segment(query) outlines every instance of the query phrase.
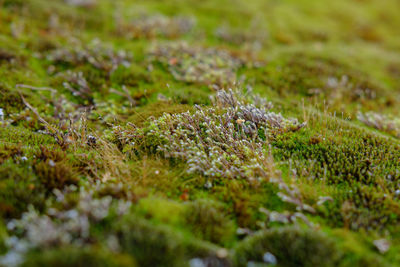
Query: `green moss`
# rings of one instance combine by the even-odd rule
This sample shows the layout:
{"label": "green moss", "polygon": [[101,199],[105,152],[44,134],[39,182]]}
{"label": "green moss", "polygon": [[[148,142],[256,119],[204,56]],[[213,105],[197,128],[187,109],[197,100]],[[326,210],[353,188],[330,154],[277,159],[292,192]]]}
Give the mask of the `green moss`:
{"label": "green moss", "polygon": [[235,227],[233,223],[226,214],[224,206],[218,203],[203,199],[200,199],[193,202],[188,203],[186,208],[187,210],[184,216],[185,218],[185,223],[195,236],[202,239],[210,241],[217,244],[223,244],[228,245],[234,240],[235,234]]}
{"label": "green moss", "polygon": [[[399,174],[397,170],[400,166],[398,160],[400,148],[398,143],[390,138],[384,137],[347,124],[338,120],[328,121],[326,126],[316,124],[314,129],[279,137],[273,142],[275,158],[280,160],[300,177],[310,179],[316,183],[325,183],[337,186],[333,196],[335,201],[327,204],[327,211],[323,214],[335,225],[345,226],[353,229],[382,229],[387,226],[397,223],[399,212],[398,203],[391,197],[384,197],[389,192],[394,193],[393,181],[399,180]],[[323,127],[320,133],[316,131],[319,127]]]}
{"label": "green moss", "polygon": [[40,153],[37,154],[37,160],[41,161],[35,161],[33,168],[39,180],[44,187],[50,192],[56,188],[61,189],[67,185],[77,184],[79,180],[77,173],[74,169],[66,160],[67,156],[65,152],[58,149],[52,148],[49,149],[43,146],[42,145]]}
{"label": "green moss", "polygon": [[382,231],[389,230],[398,223],[400,216],[400,205],[395,197],[388,196],[384,191],[368,186],[360,185],[350,187],[347,193],[338,194],[334,196],[337,201],[336,206],[339,210],[332,206],[328,216],[331,218],[338,217],[342,218],[343,226],[346,228],[357,230],[361,228],[369,230],[377,229]]}
{"label": "green moss", "polygon": [[4,109],[5,114],[11,114],[16,112],[20,112],[25,107],[21,99],[21,98],[16,91],[9,89],[6,85],[2,84],[0,84],[0,98],[1,108]]}
{"label": "green moss", "polygon": [[333,240],[327,237],[322,233],[310,230],[305,230],[295,227],[285,227],[287,228],[272,229],[259,232],[246,239],[236,247],[235,259],[238,266],[243,266],[249,261],[263,262],[263,255],[268,252],[273,254],[276,258],[279,266],[315,266],[322,262],[324,263],[324,266],[337,266],[341,256],[341,252],[337,249]]}
{"label": "green moss", "polygon": [[19,163],[14,163],[10,160],[7,160],[0,165],[0,213],[2,217],[8,218],[12,218],[20,216],[22,212],[23,212],[27,209],[28,205],[32,205],[36,207],[40,210],[44,207],[44,202],[45,198],[44,191],[41,185],[33,174],[30,166],[26,163],[21,162]]}
{"label": "green moss", "polygon": [[170,90],[169,95],[171,95],[172,99],[178,103],[192,106],[195,105],[210,105],[211,103],[209,95],[209,91],[208,88],[203,89],[202,87],[201,89],[189,86],[184,86],[178,90],[174,89],[175,90]]}
{"label": "green moss", "polygon": [[184,266],[185,248],[183,242],[183,236],[178,233],[174,233],[170,228],[161,226],[157,227],[146,221],[135,216],[129,216],[122,221],[117,228],[118,234],[123,251],[127,252],[135,258],[140,266]]}
{"label": "green moss", "polygon": [[21,143],[25,146],[38,146],[44,144],[50,144],[55,143],[54,139],[48,135],[46,135],[30,131],[30,130],[23,127],[18,127],[10,126],[4,127],[0,126],[0,137],[4,142],[17,144]]}
{"label": "green moss", "polygon": [[136,64],[132,64],[129,68],[123,67],[119,67],[113,72],[112,73],[110,79],[112,83],[112,84],[129,86],[130,87],[138,86],[139,85],[147,82],[151,82],[151,79],[145,69],[141,66]]}
{"label": "green moss", "polygon": [[229,263],[229,255],[218,256],[218,251],[222,248],[196,238],[182,230],[163,224],[155,223],[140,217],[136,214],[127,214],[121,221],[114,224],[113,228],[120,242],[121,248],[123,252],[128,253],[136,259],[139,266],[187,266],[188,261],[193,258],[204,258],[212,259],[216,264]]}
{"label": "green moss", "polygon": [[184,219],[183,214],[184,216],[185,207],[180,203],[171,200],[167,200],[159,198],[146,198],[140,200],[137,207],[137,212],[147,218],[150,218],[155,221],[172,225],[180,225]]}
{"label": "green moss", "polygon": [[136,266],[135,261],[130,256],[122,254],[113,253],[100,249],[92,248],[65,247],[60,249],[53,249],[42,251],[30,252],[21,266],[30,266],[35,267],[44,266],[48,267],[55,266],[65,267],[69,266],[86,267],[112,267],[116,266],[121,267],[131,267]]}
{"label": "green moss", "polygon": [[[258,187],[254,187],[243,181],[230,180],[220,183],[216,183],[206,196],[209,197],[215,197],[217,200],[227,204],[229,208],[229,214],[234,217],[238,225],[239,226],[244,228],[257,229],[256,224],[257,222],[265,219],[259,211],[260,206],[268,209],[280,211],[285,208],[285,205],[277,195],[278,189],[277,187],[267,182],[263,183]],[[201,191],[204,192],[204,187],[201,187]],[[201,193],[199,197],[205,197]]]}
{"label": "green moss", "polygon": [[2,223],[4,222],[0,222],[0,255],[1,255],[7,251],[6,240],[7,237],[8,239],[8,235],[7,233],[6,226]]}
{"label": "green moss", "polygon": [[65,185],[77,184],[78,180],[76,176],[75,172],[72,171],[71,167],[66,164],[61,162],[56,163],[50,160],[49,161],[45,161],[37,163],[34,168],[36,174],[39,178],[42,184],[50,191],[56,188],[62,189]]}
{"label": "green moss", "polygon": [[191,107],[187,105],[178,104],[174,104],[169,102],[163,101],[157,101],[159,102],[152,103],[146,106],[141,108],[135,112],[135,114],[128,118],[127,121],[132,123],[137,126],[143,126],[146,121],[150,118],[156,118],[160,117],[165,113],[172,114],[177,113],[181,113],[187,111],[191,109]]}
{"label": "green moss", "polygon": [[[397,179],[396,169],[400,165],[396,159],[399,155],[399,143],[391,138],[386,137],[367,131],[364,129],[339,119],[334,119],[323,116],[317,116],[314,120],[313,125],[305,130],[294,134],[283,135],[279,137],[272,143],[275,148],[275,155],[278,160],[283,160],[292,159],[293,166],[301,176],[304,167],[314,179],[326,179],[332,183],[339,183],[357,181],[366,184],[373,184],[377,182],[376,179],[381,176],[385,179]],[[314,161],[314,164],[306,163],[308,161]]]}
{"label": "green moss", "polygon": [[23,152],[22,152],[21,148],[21,144],[10,144],[6,143],[2,145],[0,145],[0,164],[1,164],[6,160],[9,158],[14,158],[14,160],[17,156],[21,156]]}
{"label": "green moss", "polygon": [[336,229],[329,233],[335,240],[337,244],[339,249],[343,252],[342,260],[340,266],[377,266],[392,266],[384,259],[386,258],[382,256],[376,251],[371,251],[371,240],[367,240],[370,238],[358,233],[352,233],[352,232],[340,229]]}
{"label": "green moss", "polygon": [[[400,144],[392,130],[393,119],[379,126],[381,118],[399,117],[400,57],[396,51],[400,50],[398,1],[309,1],[238,0],[182,1],[97,0],[87,6],[84,1],[0,0],[0,218],[5,222],[17,218],[32,204],[41,214],[48,215],[46,205],[60,209],[76,206],[78,192],[68,194],[68,207],[64,207],[52,196],[55,188],[65,193],[76,185],[99,197],[109,196],[115,199],[132,201],[133,213],[120,222],[115,216],[90,228],[94,237],[81,247],[35,248],[27,255],[25,266],[131,266],[137,264],[141,266],[187,266],[190,259],[199,257],[206,266],[231,266],[230,253],[221,248],[236,248],[236,264],[241,267],[251,261],[262,266],[262,256],[268,251],[275,255],[282,266],[303,265],[374,266],[399,265],[400,238],[399,219]],[[167,127],[180,145],[179,130],[166,123],[165,129],[158,129],[152,118],[193,110],[195,104],[204,110],[212,106],[211,96],[221,89],[215,83],[222,87],[252,88],[274,104],[272,111],[307,122],[307,126],[294,133],[269,135],[260,128],[253,131],[265,144],[258,154],[272,153],[271,163],[258,163],[268,175],[255,175],[256,183],[221,175],[211,178],[206,172],[188,173],[190,162],[176,158],[166,159],[159,148],[171,142],[165,135]],[[52,125],[71,135],[94,136],[97,144],[91,146],[74,139],[62,150],[53,137],[44,133],[45,127],[23,102],[20,94]],[[268,220],[264,209],[281,213],[301,212],[320,230],[286,227]],[[278,195],[283,186],[271,182],[281,176],[303,202],[311,206],[316,212],[298,211]],[[229,139],[211,159],[230,160],[234,142]],[[121,242],[121,252],[111,252],[105,249],[111,233]],[[383,237],[390,242],[390,249],[381,255],[372,242]],[[370,111],[382,115],[362,126],[356,114],[366,114]],[[0,223],[0,252],[4,252],[4,237],[16,234]],[[68,71],[83,74],[89,89],[67,75]],[[234,234],[237,226],[243,232],[256,234],[243,240]],[[79,97],[63,86],[68,81],[76,89],[83,90]],[[249,171],[249,161],[259,156],[255,154],[238,166]],[[203,124],[199,136],[206,137],[206,131],[213,127]],[[84,129],[76,129],[82,117],[87,119]],[[54,88],[55,92],[37,89],[45,86]],[[238,127],[242,122],[235,117],[231,122]],[[17,83],[37,88],[16,88]],[[195,147],[200,141],[189,135]],[[220,128],[216,128],[214,137],[218,140]],[[188,45],[167,46],[167,42]],[[126,59],[130,64],[119,64]]]}

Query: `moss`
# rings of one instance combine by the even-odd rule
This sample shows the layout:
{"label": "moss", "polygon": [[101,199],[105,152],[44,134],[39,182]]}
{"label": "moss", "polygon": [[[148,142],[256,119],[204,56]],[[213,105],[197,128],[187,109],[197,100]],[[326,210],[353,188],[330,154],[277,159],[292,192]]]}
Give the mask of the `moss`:
{"label": "moss", "polygon": [[86,267],[112,267],[116,266],[121,267],[131,267],[136,266],[135,261],[131,257],[127,255],[114,253],[96,248],[84,248],[84,249],[76,247],[66,247],[59,249],[52,249],[44,251],[30,252],[21,266],[49,266],[47,267],[56,266],[65,267],[69,266]]}
{"label": "moss", "polygon": [[210,200],[200,199],[195,201],[188,203],[186,208],[187,210],[184,216],[185,218],[185,223],[195,236],[201,239],[207,240],[217,244],[228,245],[234,240],[235,234],[235,227],[233,223],[227,215],[223,206]]}
{"label": "moss", "polygon": [[177,104],[173,104],[169,102],[161,101],[157,101],[159,102],[152,103],[144,107],[139,109],[135,114],[128,118],[127,121],[132,123],[137,126],[143,126],[146,121],[150,118],[156,118],[160,117],[165,113],[171,114],[184,112],[189,110],[192,108],[191,107],[187,105]]}
{"label": "moss", "polygon": [[334,135],[325,137],[317,142],[314,135],[310,137],[305,133],[282,136],[277,138],[273,143],[276,149],[275,154],[278,159],[291,159],[298,174],[301,175],[304,167],[313,161],[309,173],[315,179],[326,179],[332,183],[340,183],[356,181],[366,184],[373,184],[377,182],[377,177],[382,176],[394,175],[393,179],[398,179],[394,170],[399,166],[399,162],[395,160],[399,155],[399,145],[389,139],[361,131],[355,128],[342,128]]}
{"label": "moss", "polygon": [[39,178],[42,184],[51,192],[54,188],[62,189],[65,185],[77,184],[78,180],[75,173],[71,169],[71,167],[66,164],[61,162],[55,163],[50,160],[46,161],[40,162],[35,165],[35,172]]}
{"label": "moss", "polygon": [[0,98],[1,108],[5,110],[3,111],[7,114],[11,114],[17,112],[19,112],[24,109],[25,106],[22,101],[21,98],[16,91],[12,90],[5,85],[0,83]]}
{"label": "moss", "polygon": [[180,203],[171,200],[167,200],[160,198],[146,198],[140,200],[137,207],[137,212],[145,217],[150,219],[150,218],[154,221],[168,224],[173,225],[181,225],[184,217],[185,206]]}
{"label": "moss", "polygon": [[[4,223],[17,218],[31,205],[44,217],[55,219],[62,229],[69,227],[49,213],[78,206],[79,192],[72,192],[77,185],[93,195],[93,204],[100,197],[131,202],[133,211],[122,222],[115,215],[90,226],[90,234],[81,247],[35,247],[27,256],[26,266],[112,265],[186,265],[190,259],[208,266],[231,266],[230,253],[235,251],[238,266],[259,264],[267,249],[278,258],[278,265],[396,266],[400,264],[399,191],[400,171],[400,144],[395,131],[395,118],[399,117],[400,62],[398,29],[400,25],[398,0],[338,1],[209,0],[127,1],[0,0],[0,211],[0,217]],[[223,87],[253,89],[269,101],[254,98],[256,106],[308,123],[293,133],[260,128],[257,119],[260,110],[239,110],[246,118],[226,116],[233,125],[232,133],[222,142],[221,117],[205,123],[192,122],[195,109],[201,112],[214,108],[210,95],[221,94]],[[64,133],[95,137],[96,145],[91,146],[72,137],[68,146],[45,133],[45,127],[23,102],[20,93],[46,121]],[[283,226],[269,218],[266,210],[283,214],[303,213],[318,230]],[[29,231],[13,231],[0,224],[0,252],[4,252],[4,237],[16,234],[21,242]],[[168,114],[178,114],[189,110],[186,128],[179,128]],[[191,159],[178,157],[189,147],[198,148],[210,157],[204,162],[193,149]],[[378,239],[387,239],[391,246],[386,253],[379,252],[373,242]],[[296,200],[305,205],[293,205],[281,194],[287,184]],[[108,251],[110,233],[122,243],[119,252]],[[208,166],[221,167],[231,164],[235,158],[240,160],[229,172],[217,173]],[[219,149],[216,153],[203,145],[212,137]],[[81,132],[75,131],[83,112],[87,121]],[[167,158],[164,148],[169,147],[176,157]],[[16,84],[24,84],[37,89],[18,88]],[[235,234],[235,227],[250,237]],[[199,127],[198,136],[187,132]],[[65,194],[66,202],[60,202],[60,194]],[[51,86],[55,91],[37,88]],[[246,106],[252,98],[246,95]],[[281,120],[277,114],[271,121]],[[205,167],[198,162],[211,163]],[[73,89],[64,86],[67,81]],[[160,128],[159,120],[166,123]]]}
{"label": "moss", "polygon": [[[356,186],[352,186],[347,194],[341,194],[334,197],[341,202],[339,214],[342,219],[344,227],[356,230],[361,229],[359,228],[370,230],[377,229],[382,231],[386,229],[390,229],[392,226],[397,224],[400,218],[400,205],[395,198],[388,196],[383,192],[374,188],[363,185]],[[335,214],[335,210],[333,207],[330,213],[331,215]]]}
{"label": "moss", "polygon": [[14,160],[17,156],[21,156],[23,152],[22,153],[21,146],[23,145],[19,144],[9,144],[5,143],[7,144],[0,145],[0,164],[1,164],[6,160],[9,158],[13,158]]}
{"label": "moss", "polygon": [[148,222],[134,216],[129,216],[117,226],[117,231],[123,251],[127,252],[135,258],[140,266],[185,266],[184,262],[185,248],[183,244],[183,239],[182,235],[175,233],[167,227],[157,227],[152,225]]}
{"label": "moss", "polygon": [[384,256],[380,255],[375,251],[370,251],[371,241],[367,239],[372,237],[364,236],[361,234],[348,231],[341,229],[337,229],[330,232],[330,234],[334,237],[339,249],[343,252],[342,260],[340,265],[343,266],[392,266],[386,261]]}
{"label": "moss", "polygon": [[220,245],[229,245],[235,240],[235,226],[233,222],[226,213],[227,208],[220,203],[205,199],[200,199],[183,203],[173,201],[154,198],[146,198],[140,200],[137,208],[137,212],[146,218],[151,219],[153,222],[164,223],[189,232],[199,239],[208,241]]}
{"label": "moss", "polygon": [[114,224],[113,228],[120,242],[121,248],[123,252],[128,253],[136,259],[139,266],[187,266],[189,260],[193,258],[198,258],[211,259],[217,264],[229,264],[229,255],[218,256],[218,251],[222,248],[192,237],[183,231],[163,224],[155,223],[148,220],[144,219],[133,213],[134,214],[127,214],[121,221]]}
{"label": "moss", "polygon": [[211,103],[208,90],[198,89],[200,88],[186,87],[187,86],[183,87],[178,90],[173,90],[170,94],[173,100],[181,104],[193,106],[194,105],[210,105]]}
{"label": "moss", "polygon": [[119,85],[123,85],[131,87],[137,86],[143,83],[150,82],[151,80],[148,73],[146,71],[142,66],[136,64],[132,64],[129,68],[124,67],[120,67],[115,70],[111,75],[110,80],[113,84]]}
{"label": "moss", "polygon": [[334,52],[328,53],[308,52],[283,52],[274,57],[268,65],[256,71],[256,79],[279,93],[280,96],[298,96],[305,97],[317,105],[325,104],[321,108],[340,112],[344,111],[349,112],[354,112],[360,106],[367,110],[376,110],[390,108],[396,103],[396,99],[392,97],[390,90],[389,83],[376,79],[374,75],[370,75],[352,66],[343,56],[333,57]]}
{"label": "moss", "polygon": [[6,240],[8,237],[8,236],[7,232],[6,227],[3,222],[0,222],[0,255],[1,255],[7,251]]}
{"label": "moss", "polygon": [[0,165],[0,213],[3,218],[12,218],[20,216],[22,212],[23,212],[27,209],[28,205],[32,205],[36,207],[40,210],[43,209],[45,197],[43,188],[36,178],[28,164],[24,163],[14,163],[9,160]]}
{"label": "moss", "polygon": [[11,126],[4,127],[0,126],[0,137],[4,142],[17,144],[21,143],[25,146],[38,146],[44,144],[51,144],[55,142],[51,136],[38,133],[30,131],[30,130],[23,127],[19,127]]}
{"label": "moss", "polygon": [[334,241],[323,234],[319,232],[311,230],[305,230],[295,227],[287,227],[283,228],[267,230],[256,233],[239,244],[235,251],[235,258],[237,266],[244,266],[250,261],[263,262],[263,255],[268,252],[272,253],[276,258],[279,266],[315,266],[323,262],[325,266],[337,266],[341,257],[341,253],[336,247]]}
{"label": "moss", "polygon": [[50,192],[56,188],[61,189],[67,185],[77,184],[79,180],[77,172],[73,169],[75,168],[69,164],[66,159],[66,153],[63,151],[54,149],[50,150],[42,145],[41,150],[37,155],[37,160],[41,160],[38,162],[36,161],[33,168],[40,181],[45,188]]}
{"label": "moss", "polygon": [[[382,229],[397,222],[399,215],[399,210],[395,200],[390,197],[385,197],[386,193],[395,191],[392,181],[398,180],[400,174],[397,170],[400,163],[396,160],[399,156],[399,144],[386,137],[367,132],[359,128],[351,126],[343,122],[333,120],[326,123],[324,135],[312,134],[313,130],[279,137],[273,143],[275,157],[279,160],[283,160],[288,167],[298,176],[310,179],[316,183],[324,183],[335,185],[334,202],[326,204],[328,212],[324,212],[325,216],[335,225],[344,225],[352,229]],[[315,129],[323,126],[318,125]]]}

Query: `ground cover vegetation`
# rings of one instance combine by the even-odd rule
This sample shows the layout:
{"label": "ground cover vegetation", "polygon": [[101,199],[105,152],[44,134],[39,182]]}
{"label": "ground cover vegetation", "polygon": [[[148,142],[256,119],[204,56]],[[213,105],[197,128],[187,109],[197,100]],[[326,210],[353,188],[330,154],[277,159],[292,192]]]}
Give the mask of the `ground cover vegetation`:
{"label": "ground cover vegetation", "polygon": [[400,266],[400,66],[400,3],[395,0],[282,1],[206,0],[135,1],[129,0],[0,0],[0,266],[389,266]]}

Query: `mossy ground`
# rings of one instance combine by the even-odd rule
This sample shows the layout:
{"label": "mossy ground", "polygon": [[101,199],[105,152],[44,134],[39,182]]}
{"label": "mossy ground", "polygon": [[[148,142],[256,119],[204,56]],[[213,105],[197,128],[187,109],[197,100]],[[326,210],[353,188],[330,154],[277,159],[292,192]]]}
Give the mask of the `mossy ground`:
{"label": "mossy ground", "polygon": [[[400,123],[393,118],[400,116],[400,29],[399,2],[395,0],[282,1],[208,0],[133,1],[83,0],[0,0],[0,217],[0,264],[30,266],[223,266],[264,266],[266,252],[273,254],[278,266],[400,266]],[[257,135],[262,142],[271,177],[255,181],[244,178],[212,177],[204,172],[191,172],[185,157],[169,156],[159,151],[166,141],[157,135],[159,118],[170,123],[171,135],[179,130],[167,114],[177,114],[216,107],[210,97],[227,88],[250,89],[273,104],[271,111],[308,123],[305,127],[291,131],[276,131],[269,137],[259,131]],[[290,187],[299,203],[287,202],[281,196],[283,184]],[[40,238],[42,224],[66,235]],[[76,213],[85,220],[75,229],[66,218]],[[358,116],[368,112],[380,115],[367,123]],[[121,202],[131,205],[122,215],[114,205]],[[15,241],[27,248],[22,252],[16,250]],[[81,195],[91,191],[89,200]],[[236,120],[235,127],[240,128],[242,121]],[[277,176],[281,183],[270,182]],[[102,216],[100,210],[107,210],[107,216]],[[88,232],[82,230],[87,222]],[[218,114],[225,110],[216,108]]]}

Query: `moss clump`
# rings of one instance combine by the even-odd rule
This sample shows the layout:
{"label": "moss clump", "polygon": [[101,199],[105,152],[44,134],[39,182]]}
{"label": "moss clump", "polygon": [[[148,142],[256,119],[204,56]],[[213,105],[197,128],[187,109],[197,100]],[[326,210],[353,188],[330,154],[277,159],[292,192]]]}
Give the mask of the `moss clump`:
{"label": "moss clump", "polygon": [[4,142],[17,144],[21,143],[26,146],[36,147],[43,144],[50,144],[54,143],[54,138],[50,136],[30,131],[29,129],[22,127],[9,126],[5,127],[0,127],[0,137]]}
{"label": "moss clump", "polygon": [[43,251],[38,251],[30,252],[21,266],[26,267],[54,267],[52,266],[66,267],[70,266],[83,267],[131,267],[136,266],[135,261],[128,255],[112,253],[101,249],[92,248],[65,247],[58,249],[51,249]]}
{"label": "moss clump", "polygon": [[130,66],[131,55],[124,51],[116,51],[111,47],[107,47],[102,43],[95,40],[95,41],[85,45],[79,44],[80,45],[75,45],[71,48],[59,48],[54,50],[47,54],[46,59],[50,62],[62,68],[72,68],[87,65],[110,74],[111,73],[120,66]]}
{"label": "moss clump", "polygon": [[378,113],[370,112],[369,112],[365,114],[359,113],[357,116],[358,119],[366,125],[370,127],[372,127],[383,132],[385,132],[395,137],[400,138],[400,120],[382,115]]}
{"label": "moss clump", "polygon": [[140,217],[136,214],[130,214],[125,216],[122,220],[114,224],[113,230],[118,238],[122,251],[129,254],[135,258],[139,266],[187,266],[188,261],[193,258],[211,259],[218,264],[227,264],[229,261],[229,255],[225,255],[218,257],[217,253],[220,248],[195,238],[169,226],[160,224],[155,224],[147,220]]}
{"label": "moss clump", "polygon": [[132,64],[129,68],[123,67],[119,67],[111,74],[110,79],[111,83],[117,85],[123,85],[131,87],[139,86],[139,85],[147,82],[151,82],[151,79],[148,73],[145,68],[141,66],[136,64]]}
{"label": "moss clump", "polygon": [[1,255],[6,252],[7,248],[6,243],[6,239],[8,236],[7,232],[6,227],[3,223],[4,222],[0,222],[0,255]]}
{"label": "moss clump", "polygon": [[1,164],[6,160],[9,158],[14,158],[22,155],[21,144],[2,144],[4,145],[0,145],[0,164]]}
{"label": "moss clump", "polygon": [[[355,230],[362,229],[383,229],[398,222],[400,211],[395,197],[397,188],[394,184],[400,179],[399,166],[400,148],[399,143],[392,139],[352,126],[345,122],[338,120],[327,121],[323,135],[314,130],[301,132],[289,135],[281,136],[272,142],[274,149],[275,158],[282,161],[295,175],[314,182],[330,185],[335,189],[331,193],[335,200],[330,203],[326,203],[326,209],[323,213],[331,224],[346,227]],[[314,129],[320,129],[323,125],[316,124]]]}
{"label": "moss clump", "polygon": [[37,180],[36,176],[32,172],[28,164],[24,163],[15,163],[10,160],[7,160],[0,165],[0,213],[3,218],[14,218],[19,216],[27,209],[28,205],[32,205],[36,207],[40,210],[44,207],[45,196],[41,185]]}
{"label": "moss clump", "polygon": [[235,92],[231,91],[221,91],[216,94],[215,107],[202,109],[199,105],[194,113],[186,112],[178,114],[165,114],[159,118],[152,121],[146,129],[136,129],[132,127],[126,130],[117,128],[117,137],[122,144],[134,144],[141,140],[144,144],[148,139],[153,146],[151,150],[155,150],[167,158],[186,161],[189,166],[188,173],[196,173],[216,179],[223,177],[231,179],[243,178],[257,182],[267,175],[266,167],[269,158],[265,155],[265,143],[267,138],[284,133],[301,129],[306,124],[300,124],[297,119],[288,119],[279,114],[269,111],[270,106],[265,99],[254,97],[254,104],[249,104],[247,98],[239,91]]}
{"label": "moss clump", "polygon": [[140,200],[137,206],[137,213],[142,215],[146,218],[150,219],[156,222],[169,224],[170,225],[180,226],[182,223],[184,216],[183,216],[186,208],[184,204],[175,201],[162,199],[163,198],[145,198]]}
{"label": "moss clump", "polygon": [[215,84],[222,87],[222,86],[231,85],[235,83],[237,69],[242,66],[245,62],[238,57],[234,55],[227,50],[221,49],[197,47],[191,46],[184,42],[171,42],[165,43],[157,44],[150,48],[150,54],[152,61],[163,64],[166,68],[167,67],[176,80],[191,83],[195,83],[207,85],[211,85]]}
{"label": "moss clump", "polygon": [[172,99],[178,103],[192,106],[197,105],[210,105],[211,103],[210,97],[210,93],[208,88],[199,88],[190,86],[186,86],[178,90],[174,90],[169,93],[170,96],[171,94]]}
{"label": "moss clump", "polygon": [[287,55],[283,55],[281,61],[276,62],[266,69],[267,75],[264,76],[264,82],[284,95],[289,92],[296,92],[306,96],[317,94],[324,94],[332,97],[335,94],[340,93],[340,97],[344,100],[347,98],[353,101],[361,98],[366,99],[373,99],[379,94],[383,93],[379,86],[368,80],[367,76],[360,72],[353,69],[337,60],[327,57],[297,53]]}
{"label": "moss clump", "polygon": [[[396,159],[400,156],[399,144],[386,138],[362,131],[356,128],[347,127],[334,131],[336,135],[324,137],[319,140],[312,136],[310,137],[305,133],[281,136],[273,142],[276,157],[281,160],[291,160],[298,174],[310,175],[314,179],[327,179],[329,183],[337,184],[356,181],[365,184],[376,184],[378,177],[387,177],[390,175],[391,179],[397,180],[400,174],[395,171],[400,165]],[[314,164],[309,164],[311,160]]]}
{"label": "moss clump", "polygon": [[1,108],[4,109],[5,113],[7,114],[11,114],[15,112],[19,112],[24,109],[24,105],[21,99],[21,98],[16,91],[9,89],[7,85],[0,83],[0,98]]}
{"label": "moss clump", "polygon": [[37,154],[37,160],[41,161],[34,163],[34,170],[40,181],[49,192],[56,188],[61,189],[66,185],[77,184],[79,180],[76,172],[73,167],[67,161],[65,152],[60,150],[50,150],[42,145],[40,153]]}
{"label": "moss clump", "polygon": [[143,126],[150,118],[156,118],[160,117],[165,113],[170,114],[181,113],[192,109],[190,106],[181,104],[174,104],[170,102],[166,101],[157,101],[159,102],[152,103],[141,108],[133,115],[126,120],[130,122],[139,127]]}
{"label": "moss clump", "polygon": [[347,194],[339,194],[335,196],[340,209],[338,210],[332,205],[328,217],[332,216],[339,215],[342,221],[343,227],[355,230],[363,229],[372,230],[376,229],[382,231],[386,229],[390,229],[398,223],[400,219],[400,205],[397,199],[391,195],[385,194],[385,191],[368,186],[363,185],[351,186]]}
{"label": "moss clump", "polygon": [[230,243],[234,241],[235,233],[235,226],[233,222],[227,215],[227,207],[217,202],[206,199],[200,199],[183,203],[180,203],[175,201],[152,198],[147,198],[139,200],[137,212],[147,218],[155,222],[168,224],[174,227],[185,229],[199,239],[208,241],[220,245],[230,245]]}
{"label": "moss clump", "polygon": [[341,257],[341,253],[336,247],[334,241],[320,232],[309,230],[305,230],[295,227],[285,227],[277,229],[265,230],[257,233],[249,237],[236,247],[235,259],[237,266],[246,266],[247,262],[252,261],[259,262],[263,262],[263,255],[268,252],[273,254],[276,258],[279,266],[318,266],[323,262],[325,266],[337,266]]}
{"label": "moss clump", "polygon": [[228,217],[223,206],[209,200],[202,199],[187,203],[187,210],[185,216],[185,223],[195,236],[202,239],[210,241],[217,244],[228,244],[234,240],[235,233],[235,229],[234,224]]}
{"label": "moss clump", "polygon": [[183,242],[183,236],[177,233],[173,232],[170,228],[162,226],[157,226],[153,225],[147,221],[139,218],[134,215],[125,217],[123,221],[120,222],[116,228],[122,249],[131,255],[136,259],[139,266],[184,266],[185,248]]}
{"label": "moss clump", "polygon": [[40,162],[35,165],[34,169],[42,184],[50,191],[55,188],[62,189],[65,185],[77,184],[78,179],[75,173],[70,166],[62,162],[55,163],[53,160],[47,160],[49,161]]}

